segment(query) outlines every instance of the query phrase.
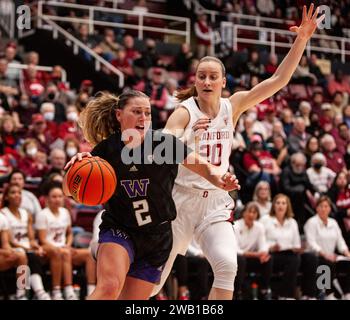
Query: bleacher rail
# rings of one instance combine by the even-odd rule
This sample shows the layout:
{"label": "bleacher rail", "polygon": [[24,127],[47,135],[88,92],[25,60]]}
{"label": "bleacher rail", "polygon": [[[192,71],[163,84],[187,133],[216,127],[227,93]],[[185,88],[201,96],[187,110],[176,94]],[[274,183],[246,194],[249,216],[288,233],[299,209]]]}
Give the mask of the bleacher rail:
{"label": "bleacher rail", "polygon": [[[267,28],[234,24],[232,24],[233,32],[233,50],[237,51],[239,43],[251,44],[256,45],[263,45],[270,46],[270,52],[275,54],[276,48],[291,48],[293,40],[296,34],[290,31]],[[308,43],[306,49],[307,56],[311,56],[311,52],[317,52],[339,54],[341,57],[342,64],[346,62],[346,56],[350,56],[350,51],[346,49],[346,44],[350,45],[350,39],[339,37],[322,35],[318,34],[314,34],[311,39]],[[239,31],[255,31],[259,36],[260,32],[265,32],[270,35],[270,39],[266,40],[260,39],[252,39],[239,36]],[[341,49],[332,48],[328,48],[314,45],[311,43],[315,40],[337,41],[336,42]],[[276,41],[276,35],[280,35],[290,39],[289,43],[284,42]],[[230,24],[226,22],[226,28]]]}
{"label": "bleacher rail", "polygon": [[[148,13],[137,12],[130,10],[107,8],[95,6],[82,5],[49,1],[47,2],[39,1],[39,7],[45,5],[67,8],[71,8],[85,10],[88,12],[89,19],[87,20],[82,18],[66,17],[62,17],[44,14],[42,10],[41,11],[42,16],[49,18],[53,21],[85,23],[89,25],[89,30],[90,34],[93,33],[95,25],[102,26],[117,27],[125,29],[138,30],[138,38],[143,41],[144,31],[155,32],[166,35],[176,35],[184,37],[186,43],[190,43],[191,27],[190,19],[188,18],[147,12]],[[122,23],[99,21],[93,19],[95,12],[113,13],[127,17],[130,16],[138,16],[138,25],[130,23]],[[165,20],[178,23],[181,22],[185,25],[185,30],[174,30],[169,28],[144,26],[144,17]],[[38,25],[40,28],[40,19]]]}
{"label": "bleacher rail", "polygon": [[58,25],[53,21],[38,12],[38,16],[40,20],[42,20],[52,28],[53,36],[55,38],[57,38],[59,33],[63,35],[65,38],[73,43],[73,50],[74,54],[78,54],[79,48],[85,51],[95,59],[95,68],[97,72],[101,69],[101,65],[105,66],[108,69],[118,77],[118,84],[119,88],[123,87],[125,82],[124,75],[120,70],[116,68],[106,60],[96,53],[83,43],[68,32]]}
{"label": "bleacher rail", "polygon": [[205,8],[200,4],[198,0],[189,0],[193,5],[194,6],[194,10],[196,14],[202,13],[207,15],[210,16],[211,22],[211,23],[215,24],[216,22],[216,17],[219,16],[227,17],[228,19],[229,20],[234,18],[253,22],[252,24],[255,24],[255,26],[260,27],[262,23],[266,22],[267,23],[274,23],[283,25],[288,24],[293,24],[295,20],[282,19],[265,17],[257,15],[251,15],[236,13],[225,13],[213,10],[210,10]]}

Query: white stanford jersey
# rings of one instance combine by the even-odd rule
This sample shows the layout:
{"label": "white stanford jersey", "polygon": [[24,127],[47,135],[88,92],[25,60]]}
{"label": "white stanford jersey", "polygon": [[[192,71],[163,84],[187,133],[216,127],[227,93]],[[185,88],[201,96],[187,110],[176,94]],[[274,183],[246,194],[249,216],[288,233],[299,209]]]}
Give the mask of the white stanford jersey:
{"label": "white stanford jersey", "polygon": [[7,207],[1,209],[1,211],[5,216],[8,222],[9,229],[11,237],[14,241],[27,249],[30,249],[30,243],[28,235],[28,225],[29,221],[28,220],[29,218],[27,210],[22,208],[19,208],[20,216],[20,218],[18,218],[13,214],[11,212]]}
{"label": "white stanford jersey", "polygon": [[[6,219],[5,215],[0,212],[0,232],[3,231],[5,231],[9,229],[7,218]],[[1,238],[0,240],[0,246],[1,244]]]}
{"label": "white stanford jersey", "polygon": [[71,224],[71,220],[70,215],[67,209],[60,207],[58,215],[53,214],[51,210],[47,207],[38,214],[36,218],[36,230],[47,230],[47,235],[46,237],[48,242],[53,245],[58,247],[62,247],[66,245],[66,235],[67,229]]}
{"label": "white stanford jersey", "polygon": [[[229,166],[229,159],[231,152],[234,129],[232,119],[232,107],[229,99],[220,98],[220,109],[218,115],[213,119],[212,119],[208,129],[195,134],[192,128],[195,122],[202,118],[208,118],[205,114],[201,112],[194,98],[192,97],[179,104],[188,110],[190,117],[189,123],[185,129],[184,137],[186,144],[205,158],[212,164],[220,167],[222,174],[227,173]],[[200,189],[218,189],[204,178],[193,172],[183,166],[179,166],[178,174],[175,183],[179,185]],[[194,148],[194,142],[195,136],[198,136],[199,144]]]}

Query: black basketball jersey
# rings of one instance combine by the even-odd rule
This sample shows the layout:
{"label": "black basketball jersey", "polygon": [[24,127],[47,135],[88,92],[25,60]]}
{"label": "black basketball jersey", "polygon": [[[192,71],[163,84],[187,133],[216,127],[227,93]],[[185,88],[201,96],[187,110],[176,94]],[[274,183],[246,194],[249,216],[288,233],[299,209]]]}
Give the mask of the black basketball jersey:
{"label": "black basketball jersey", "polygon": [[178,164],[183,162],[183,161],[191,151],[178,139],[174,136],[157,131],[149,130],[145,136],[144,142],[138,148],[130,149],[123,144],[121,133],[115,133],[95,146],[91,154],[102,158],[109,162],[114,169],[117,177],[117,185],[115,193],[105,205],[105,211],[102,217],[101,229],[118,226],[126,228],[148,230],[146,229],[160,224],[165,221],[169,221],[175,219],[176,215],[176,208],[172,196],[172,191],[178,170]]}

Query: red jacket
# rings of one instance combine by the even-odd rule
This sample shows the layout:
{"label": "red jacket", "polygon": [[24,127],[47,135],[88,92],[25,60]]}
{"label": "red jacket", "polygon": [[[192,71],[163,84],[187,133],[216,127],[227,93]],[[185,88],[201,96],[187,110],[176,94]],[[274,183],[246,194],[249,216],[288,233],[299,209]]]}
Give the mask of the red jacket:
{"label": "red jacket", "polygon": [[37,163],[34,159],[27,156],[24,157],[24,158],[20,160],[18,167],[21,171],[23,171],[26,176],[31,177],[41,177],[47,172],[48,168],[47,166]]}

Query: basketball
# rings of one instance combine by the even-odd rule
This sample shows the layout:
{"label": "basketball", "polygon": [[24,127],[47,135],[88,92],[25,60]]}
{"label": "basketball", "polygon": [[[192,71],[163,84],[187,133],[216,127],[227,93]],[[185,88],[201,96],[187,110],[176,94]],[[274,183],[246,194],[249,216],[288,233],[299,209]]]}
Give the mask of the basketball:
{"label": "basketball", "polygon": [[70,194],[77,202],[91,206],[102,204],[108,201],[113,194],[115,190],[117,182],[116,176],[113,167],[106,161],[98,157],[85,157],[80,161],[78,161],[73,164],[66,173],[63,182],[64,190],[68,190]]}

